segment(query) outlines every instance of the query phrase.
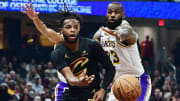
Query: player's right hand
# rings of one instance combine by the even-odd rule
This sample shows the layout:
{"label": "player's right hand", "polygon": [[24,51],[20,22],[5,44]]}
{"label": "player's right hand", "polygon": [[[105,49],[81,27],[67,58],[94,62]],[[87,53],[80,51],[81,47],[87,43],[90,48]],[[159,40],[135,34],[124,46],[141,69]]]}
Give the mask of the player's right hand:
{"label": "player's right hand", "polygon": [[38,18],[39,12],[36,12],[33,7],[32,3],[30,3],[30,7],[28,4],[24,4],[26,5],[21,7],[26,11],[20,11],[25,14],[32,20],[34,20]]}
{"label": "player's right hand", "polygon": [[80,74],[79,79],[78,86],[88,86],[92,81],[93,83],[93,81],[95,77],[95,75],[87,76],[86,73],[86,69]]}

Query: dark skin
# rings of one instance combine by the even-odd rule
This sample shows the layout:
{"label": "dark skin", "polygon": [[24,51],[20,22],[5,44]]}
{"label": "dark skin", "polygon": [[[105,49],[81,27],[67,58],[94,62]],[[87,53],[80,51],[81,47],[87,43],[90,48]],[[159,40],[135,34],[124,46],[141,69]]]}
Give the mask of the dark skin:
{"label": "dark skin", "polygon": [[[64,41],[65,45],[74,52],[78,51],[79,45],[79,39],[77,38],[80,30],[80,24],[78,20],[74,19],[66,19],[63,24],[63,27],[61,31],[62,31],[64,37],[66,37]],[[70,84],[74,85],[83,86],[87,86],[93,81],[95,76],[93,75],[89,76],[89,77],[84,74],[86,74],[86,70],[84,70],[84,71],[81,75],[79,79],[74,76],[70,68],[71,67],[66,67],[62,69],[61,72]],[[102,88],[94,94],[92,101],[103,101],[104,96],[105,92],[106,91]]]}
{"label": "dark skin", "polygon": [[[66,19],[65,21],[64,19],[63,27],[61,31],[62,31],[64,37],[68,38],[64,40],[65,45],[74,52],[76,52],[78,50],[79,46],[79,41],[78,36],[80,28],[80,24],[78,20],[74,19]],[[93,81],[95,76],[93,75],[89,76],[89,77],[85,75],[86,73],[86,71],[82,72],[82,73],[79,78],[75,77],[71,70],[69,66],[68,66],[66,67],[65,67],[60,71],[64,76],[70,85],[75,86],[87,86]]]}
{"label": "dark skin", "polygon": [[107,12],[107,15],[106,15],[108,19],[109,22],[113,23],[115,21],[112,21],[112,19],[117,20],[121,18],[125,18],[125,13],[122,6],[121,6],[117,4],[109,4]]}
{"label": "dark skin", "polygon": [[[124,18],[125,18],[125,13],[122,5],[118,4],[110,3],[112,4],[109,4],[106,17],[108,18],[108,22],[113,23],[117,20]],[[131,33],[124,34],[123,38],[121,37],[123,36],[121,36],[112,30],[104,28],[103,26],[102,28],[103,30],[114,36],[116,36],[117,39],[121,41],[121,42],[126,41],[127,45],[131,45],[135,43],[136,42],[136,38],[134,34],[130,34],[132,33],[132,30],[127,28],[127,30]]]}

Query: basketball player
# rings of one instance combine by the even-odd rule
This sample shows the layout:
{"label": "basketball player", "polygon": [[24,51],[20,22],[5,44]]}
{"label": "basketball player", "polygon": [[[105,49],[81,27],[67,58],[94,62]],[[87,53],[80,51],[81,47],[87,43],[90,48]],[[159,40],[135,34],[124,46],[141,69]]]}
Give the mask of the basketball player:
{"label": "basketball player", "polygon": [[[54,47],[54,48],[64,41],[63,35],[57,32],[52,29],[49,28],[39,19],[38,14],[39,16],[39,12],[34,11],[32,4],[33,3],[30,3],[30,7],[28,4],[24,4],[26,5],[21,7],[26,11],[20,11],[25,14],[32,20],[36,27],[40,32],[43,35],[49,40],[53,43],[55,44]],[[56,86],[55,91],[55,101],[60,101],[60,99],[65,89],[68,89],[68,87],[67,83],[65,79],[61,73],[57,71],[58,77],[60,81],[59,82]]]}
{"label": "basketball player", "polygon": [[[88,39],[80,38],[79,39],[80,22],[79,18],[76,14],[68,12],[65,12],[64,14],[63,12],[64,18],[66,19],[62,19],[63,25],[61,32],[63,33],[64,38],[64,42],[55,49],[52,53],[52,59],[55,63],[58,69],[64,76],[68,82],[68,87],[69,85],[70,89],[65,91],[65,92],[60,100],[63,101],[86,101],[90,98],[93,98],[93,100],[98,101],[102,101],[105,93],[108,86],[112,81],[114,76],[115,70],[109,58],[105,53],[101,46],[97,43],[94,41]],[[22,12],[26,14],[35,22],[34,20],[38,20],[37,22],[43,23],[37,17],[38,13],[34,12],[32,5],[32,3],[30,8],[26,3],[27,8],[23,7],[26,11]],[[99,88],[100,79],[99,74],[98,67],[97,63],[101,63],[102,65],[106,70],[105,78],[101,88]],[[46,29],[49,29],[44,25],[42,26]],[[30,17],[33,17],[36,16],[36,17],[37,18],[33,19]],[[88,86],[86,87],[77,87],[79,86]],[[86,76],[82,75],[85,72]],[[95,79],[94,77],[92,74],[95,74]],[[52,31],[54,34],[54,31],[50,30],[47,31]],[[48,34],[49,32],[44,31]],[[62,37],[57,36],[57,37],[62,38]],[[88,77],[87,75],[92,75]],[[40,30],[42,29],[41,27]]]}
{"label": "basketball player", "polygon": [[[133,75],[139,77],[140,77],[140,82],[142,87],[142,91],[141,95],[137,101],[148,101],[151,91],[151,82],[149,76],[147,75],[146,74],[141,63],[140,55],[139,54],[136,41],[137,41],[138,37],[137,33],[133,30],[129,23],[125,20],[125,14],[123,6],[119,3],[117,2],[113,2],[108,5],[107,16],[108,21],[107,22],[107,27],[101,27],[95,34],[93,38],[98,41],[106,52],[110,57],[116,69],[115,79],[120,76],[126,74]],[[107,100],[108,101],[118,101],[113,94],[112,89]]]}
{"label": "basketball player", "polygon": [[[68,11],[63,11],[65,12],[61,12],[62,17],[60,17],[60,19],[62,23],[61,34],[62,32],[64,38],[64,42],[58,46],[57,45],[56,49],[52,52],[51,57],[59,72],[60,71],[61,72],[68,82],[69,90],[66,90],[60,100],[63,101],[87,101],[90,99],[97,101],[103,101],[104,95],[108,86],[113,80],[114,75],[115,73],[115,69],[110,59],[106,54],[100,44],[93,40],[88,39],[79,37],[80,25],[81,21],[79,15],[76,14]],[[99,62],[106,71],[106,72],[104,76],[105,78],[103,82],[101,89],[100,86],[100,81],[101,81],[99,73],[99,68],[98,64]],[[83,73],[85,75],[80,75]]]}

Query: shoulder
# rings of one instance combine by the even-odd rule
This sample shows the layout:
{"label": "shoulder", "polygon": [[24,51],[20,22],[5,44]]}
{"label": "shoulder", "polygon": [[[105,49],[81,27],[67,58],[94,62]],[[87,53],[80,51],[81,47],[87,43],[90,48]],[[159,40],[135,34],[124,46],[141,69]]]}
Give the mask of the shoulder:
{"label": "shoulder", "polygon": [[95,40],[88,38],[81,38],[82,43],[83,42],[87,42],[89,44],[96,42]]}
{"label": "shoulder", "polygon": [[81,38],[81,43],[82,41],[84,45],[85,44],[89,46],[90,47],[94,46],[98,44],[100,44],[95,40],[87,38]]}
{"label": "shoulder", "polygon": [[58,57],[64,54],[66,50],[65,46],[62,44],[58,46],[51,52],[51,57]]}
{"label": "shoulder", "polygon": [[132,29],[132,27],[127,20],[122,20],[122,24],[121,25],[117,27],[117,29],[121,29],[123,26],[123,28],[127,28]]}

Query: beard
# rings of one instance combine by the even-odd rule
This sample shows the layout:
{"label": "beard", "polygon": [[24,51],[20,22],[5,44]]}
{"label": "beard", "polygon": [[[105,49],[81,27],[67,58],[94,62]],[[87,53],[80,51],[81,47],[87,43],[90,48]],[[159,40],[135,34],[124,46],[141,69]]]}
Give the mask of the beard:
{"label": "beard", "polygon": [[[111,20],[108,19],[107,23],[107,27],[110,29],[114,30],[117,26],[121,25],[123,18],[121,18],[117,20],[115,19],[109,19]],[[115,21],[113,23],[109,21]]]}
{"label": "beard", "polygon": [[[75,40],[71,40],[69,39],[68,36],[64,35],[63,33],[64,39],[67,43],[72,44],[76,43],[79,38],[79,35],[77,35]],[[70,36],[69,37],[71,37],[72,36],[73,37],[75,36],[73,35],[72,35]]]}

